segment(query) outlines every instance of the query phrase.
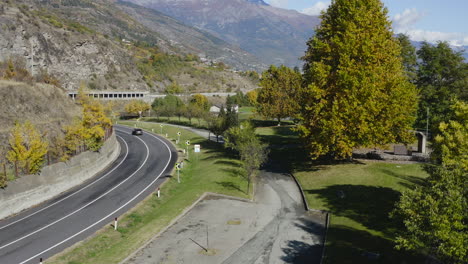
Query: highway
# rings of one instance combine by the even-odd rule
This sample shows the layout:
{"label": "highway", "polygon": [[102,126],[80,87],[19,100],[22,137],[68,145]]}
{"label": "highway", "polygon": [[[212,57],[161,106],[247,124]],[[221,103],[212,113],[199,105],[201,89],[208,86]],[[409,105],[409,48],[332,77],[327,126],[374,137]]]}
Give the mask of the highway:
{"label": "highway", "polygon": [[113,224],[113,220],[127,211],[154,191],[165,179],[172,169],[177,159],[177,153],[174,147],[165,139],[146,133],[141,136],[131,136],[131,129],[123,126],[115,126],[116,135],[121,146],[121,152],[118,158],[111,166],[89,181],[41,205],[10,218],[0,221],[0,264],[14,264],[39,263],[40,258],[46,259],[60,252],[66,248],[84,239],[103,227]]}

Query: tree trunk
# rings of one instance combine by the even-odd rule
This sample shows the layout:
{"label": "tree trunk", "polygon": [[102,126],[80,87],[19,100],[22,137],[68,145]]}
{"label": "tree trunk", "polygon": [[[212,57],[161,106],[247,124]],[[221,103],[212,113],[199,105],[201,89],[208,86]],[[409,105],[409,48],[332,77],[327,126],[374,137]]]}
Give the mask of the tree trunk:
{"label": "tree trunk", "polygon": [[247,193],[248,197],[250,193],[250,189],[251,177],[251,173],[249,173],[248,176],[248,180]]}

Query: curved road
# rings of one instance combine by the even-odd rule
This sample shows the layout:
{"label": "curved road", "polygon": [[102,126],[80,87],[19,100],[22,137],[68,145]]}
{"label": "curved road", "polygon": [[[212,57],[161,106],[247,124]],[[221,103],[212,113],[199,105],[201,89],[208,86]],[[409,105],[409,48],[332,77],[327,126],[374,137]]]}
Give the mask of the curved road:
{"label": "curved road", "polygon": [[0,221],[0,263],[4,264],[33,263],[38,264],[40,258],[46,259],[79,241],[91,235],[104,226],[112,224],[114,218],[120,216],[156,189],[164,180],[173,167],[178,154],[169,141],[145,132],[142,136],[132,136],[130,127],[115,126],[116,135],[121,146],[121,153],[115,162],[107,169],[89,181],[39,206],[24,212],[14,217]]}

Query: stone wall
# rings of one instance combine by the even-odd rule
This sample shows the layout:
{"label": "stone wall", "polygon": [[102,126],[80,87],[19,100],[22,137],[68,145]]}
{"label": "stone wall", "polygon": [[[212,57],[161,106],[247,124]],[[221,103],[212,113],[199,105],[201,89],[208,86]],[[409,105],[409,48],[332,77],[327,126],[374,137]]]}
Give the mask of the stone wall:
{"label": "stone wall", "polygon": [[0,189],[0,219],[13,215],[31,207],[38,205],[76,186],[81,184],[109,166],[112,162],[116,160],[120,152],[120,147],[114,133],[105,143],[98,153],[89,151],[81,153],[68,161],[54,164],[43,168],[39,175],[30,175],[24,176],[12,182],[4,189]]}

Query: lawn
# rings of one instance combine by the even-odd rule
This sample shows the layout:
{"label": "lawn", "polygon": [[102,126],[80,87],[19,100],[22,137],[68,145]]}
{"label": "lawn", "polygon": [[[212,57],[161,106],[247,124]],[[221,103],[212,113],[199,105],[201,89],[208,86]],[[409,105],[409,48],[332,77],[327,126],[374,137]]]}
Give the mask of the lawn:
{"label": "lawn", "polygon": [[[357,161],[352,163],[303,167],[295,173],[305,192],[310,208],[325,210],[331,212],[331,217],[327,242],[325,263],[424,263],[424,259],[420,256],[416,256],[406,252],[399,251],[393,248],[393,241],[397,232],[401,227],[398,221],[390,218],[389,214],[392,210],[402,191],[413,188],[422,183],[427,175],[419,164],[401,164],[365,161]],[[381,254],[378,259],[373,259],[373,253]]]}
{"label": "lawn", "polygon": [[[72,264],[84,263],[103,264],[118,263],[137,249],[166,226],[201,196],[205,192],[213,192],[247,198],[247,182],[241,175],[238,170],[240,166],[238,161],[232,157],[218,143],[210,142],[188,131],[165,125],[163,133],[168,133],[169,138],[173,140],[177,137],[177,131],[181,132],[179,148],[185,148],[185,141],[190,140],[192,144],[200,144],[202,152],[198,154],[191,152],[189,161],[184,161],[185,165],[181,173],[181,183],[178,184],[176,178],[170,178],[161,189],[162,197],[158,199],[156,195],[152,195],[142,202],[132,211],[126,214],[119,222],[119,230],[115,231],[109,226],[105,227],[94,236],[86,241],[79,244],[47,261],[47,263],[65,263]],[[144,123],[140,127],[160,133],[160,125]],[[134,126],[135,122],[128,121],[118,123]]]}
{"label": "lawn", "polygon": [[[411,253],[396,250],[393,243],[396,234],[400,228],[398,221],[390,218],[389,214],[392,210],[402,191],[410,189],[423,182],[427,175],[420,164],[401,164],[359,160],[352,162],[337,163],[328,161],[312,162],[307,159],[307,151],[302,147],[297,132],[292,130],[292,126],[257,127],[256,131],[263,141],[270,144],[270,156],[275,164],[280,164],[286,171],[293,172],[298,179],[304,191],[310,208],[330,211],[331,215],[324,263],[424,263],[424,259]],[[373,253],[377,253],[381,255],[375,260]]]}

